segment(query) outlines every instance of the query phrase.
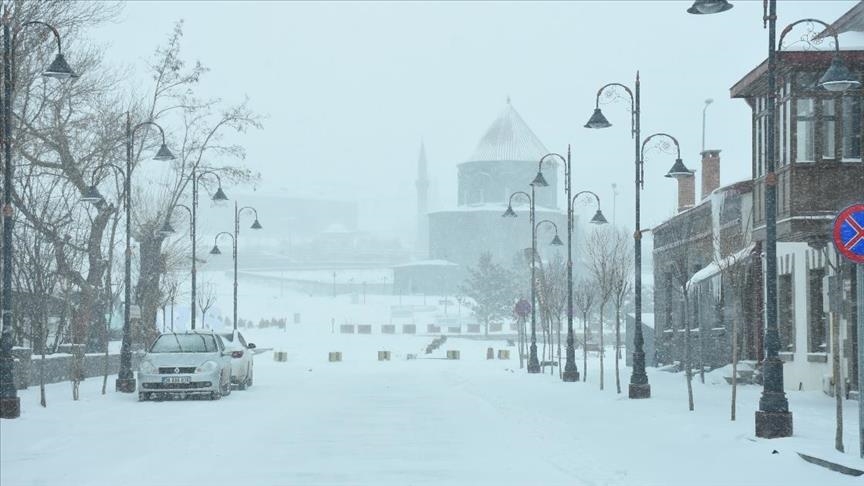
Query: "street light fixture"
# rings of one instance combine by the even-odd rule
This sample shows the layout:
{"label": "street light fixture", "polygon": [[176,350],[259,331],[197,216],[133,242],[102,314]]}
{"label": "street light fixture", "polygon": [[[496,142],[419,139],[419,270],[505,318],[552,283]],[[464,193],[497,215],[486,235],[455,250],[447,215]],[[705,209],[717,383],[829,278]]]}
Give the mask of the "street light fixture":
{"label": "street light fixture", "polygon": [[16,418],[20,416],[20,399],[17,395],[13,375],[12,337],[13,323],[12,305],[13,225],[12,187],[14,174],[11,149],[13,132],[12,127],[12,104],[14,87],[12,80],[12,73],[14,69],[15,46],[18,34],[27,27],[38,26],[48,28],[53,34],[56,40],[58,49],[56,57],[49,67],[43,72],[43,76],[62,80],[76,76],[63,56],[60,35],[52,25],[39,21],[28,21],[13,29],[11,12],[5,6],[2,18],[3,26],[3,80],[4,88],[2,100],[3,118],[2,136],[4,153],[3,184],[3,206],[2,210],[3,228],[3,248],[2,252],[3,272],[2,297],[2,328],[0,328],[0,418]]}
{"label": "street light fixture", "polygon": [[[845,66],[840,57],[838,34],[830,25],[820,20],[811,18],[799,20],[788,25],[781,33],[779,43],[775,43],[776,31],[776,0],[767,0],[763,20],[767,21],[768,33],[766,128],[765,169],[765,251],[765,356],[763,364],[763,390],[755,416],[755,434],[762,438],[777,438],[791,436],[793,431],[793,419],[784,390],[783,363],[779,356],[780,345],[777,318],[776,190],[776,140],[775,136],[777,53],[783,45],[783,38],[797,25],[804,22],[817,23],[825,27],[825,32],[834,38],[834,55],[831,65],[816,84],[829,91],[839,92],[860,87],[860,82]],[[701,13],[716,13],[699,9]]]}
{"label": "street light fixture", "polygon": [[251,211],[254,215],[254,221],[249,229],[259,230],[263,228],[258,219],[257,210],[249,205],[238,209],[236,201],[235,203],[234,234],[223,232],[217,234],[214,240],[214,246],[210,253],[216,255],[222,254],[217,245],[220,235],[226,234],[232,236],[233,248],[233,253],[232,251],[234,269],[233,282],[233,328],[237,330],[238,302],[238,278],[237,273],[238,267],[237,246],[240,228],[239,224],[240,220],[240,215],[245,211]]}
{"label": "street light fixture", "polygon": [[644,152],[645,144],[654,137],[661,136],[667,137],[673,141],[677,149],[678,155],[676,159],[676,163],[667,175],[672,176],[690,173],[683,164],[680,157],[680,147],[676,139],[666,134],[655,134],[650,136],[640,145],[641,136],[640,131],[641,116],[640,105],[640,77],[637,70],[634,91],[619,83],[609,83],[600,88],[597,93],[595,109],[585,128],[607,128],[611,125],[602,113],[599,106],[600,97],[605,90],[616,87],[622,88],[627,94],[631,102],[631,135],[634,140],[635,164],[635,220],[634,243],[634,298],[635,309],[633,367],[628,393],[629,398],[633,399],[650,398],[651,392],[645,368],[644,337],[642,331],[642,296],[641,271],[640,193],[644,183]]}
{"label": "street light fixture", "polygon": [[[501,217],[506,217],[515,218],[517,215],[512,207],[513,198],[518,195],[522,195],[529,200],[529,221],[532,230],[531,283],[531,340],[527,370],[531,374],[540,373],[541,369],[537,354],[536,337],[536,280],[535,276],[536,248],[536,231],[539,224],[535,225],[535,184],[531,183],[531,195],[523,191],[516,191],[509,196],[508,205]],[[534,181],[545,183],[542,173],[538,168],[538,174]],[[560,238],[558,238],[557,229],[555,225],[556,235],[551,244],[561,244]],[[542,169],[542,164],[546,156],[540,159],[539,165]],[[554,225],[552,221],[544,220],[549,222]]]}
{"label": "street light fixture", "polygon": [[194,331],[196,327],[196,302],[197,280],[197,218],[198,196],[198,186],[200,179],[206,176],[211,175],[215,177],[217,181],[217,189],[212,196],[212,200],[218,202],[229,200],[222,188],[221,179],[216,172],[209,170],[199,171],[193,167],[190,176],[192,187],[191,228],[192,250],[191,285],[191,327]]}
{"label": "street light fixture", "polygon": [[[126,393],[133,393],[136,389],[136,381],[132,370],[130,309],[131,303],[131,180],[133,170],[132,160],[133,156],[134,135],[137,130],[146,126],[156,127],[159,131],[161,139],[161,145],[153,159],[162,161],[171,160],[175,157],[165,144],[165,136],[163,128],[158,124],[152,121],[144,121],[132,127],[131,115],[127,112],[126,127],[126,167],[124,171],[114,164],[106,164],[106,167],[112,167],[119,171],[124,177],[124,201],[126,217],[126,238],[124,280],[124,321],[121,347],[119,372],[115,385],[115,390]],[[81,200],[96,203],[103,200],[94,183],[87,190]]]}
{"label": "street light fixture", "polygon": [[[597,211],[590,221],[594,224],[603,224],[607,222],[600,209],[599,197],[591,191],[582,191],[571,197],[572,187],[571,152],[569,144],[566,159],[557,154],[548,154],[546,155],[556,157],[564,162],[565,174],[565,192],[567,200],[568,235],[567,265],[568,283],[568,329],[566,363],[562,379],[566,382],[578,382],[580,377],[575,360],[575,351],[572,310],[573,306],[572,299],[573,293],[572,256],[573,217],[575,200],[581,195],[588,193],[593,194],[597,200],[598,207]],[[598,107],[592,116],[593,123],[599,126],[611,126]],[[542,170],[538,170],[538,174],[534,181],[541,180],[545,182]]]}
{"label": "street light fixture", "polygon": [[692,6],[687,11],[688,13],[700,15],[701,14],[712,14],[727,11],[734,6],[725,0],[696,0]]}

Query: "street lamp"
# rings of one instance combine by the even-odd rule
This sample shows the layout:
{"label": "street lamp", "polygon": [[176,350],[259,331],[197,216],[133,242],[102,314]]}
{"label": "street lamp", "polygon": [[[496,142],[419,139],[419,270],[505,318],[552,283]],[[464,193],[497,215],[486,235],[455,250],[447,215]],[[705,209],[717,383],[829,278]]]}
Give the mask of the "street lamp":
{"label": "street lamp", "polygon": [[221,179],[217,173],[209,170],[205,170],[198,172],[197,169],[193,168],[190,175],[192,186],[191,229],[192,249],[191,286],[191,329],[196,329],[196,300],[197,278],[197,220],[198,194],[198,184],[201,178],[207,175],[211,175],[215,177],[218,185],[216,190],[212,197],[212,201],[225,201],[229,199],[222,188]]}
{"label": "street lamp", "polygon": [[[616,83],[609,83],[600,88],[596,95],[596,103],[594,112],[584,127],[589,128],[607,128],[612,125],[604,116],[599,106],[601,95],[608,89],[607,96],[614,94],[613,87],[620,87],[626,92],[631,102],[631,136],[634,140],[635,198],[634,264],[634,298],[635,302],[633,368],[628,393],[630,399],[650,398],[651,392],[645,368],[644,337],[642,331],[642,296],[641,273],[640,191],[644,185],[643,163],[645,143],[654,137],[666,134],[656,134],[649,137],[640,145],[641,138],[640,131],[641,116],[640,105],[640,77],[637,70],[633,92],[624,84]],[[676,138],[666,135],[678,148],[678,155],[675,165],[668,175],[681,175],[686,169],[680,159],[680,149]]]}
{"label": "street lamp", "polygon": [[526,197],[529,201],[529,221],[532,230],[531,283],[531,341],[529,355],[528,365],[527,369],[528,373],[540,373],[541,369],[537,354],[536,337],[536,281],[535,277],[536,247],[536,231],[541,222],[548,222],[555,226],[555,236],[550,244],[558,245],[562,244],[558,236],[557,225],[548,220],[544,220],[535,224],[535,184],[539,179],[544,183],[546,182],[541,173],[538,169],[538,174],[531,186],[531,194],[521,191],[516,191],[510,195],[507,208],[501,217],[518,217],[512,206],[513,198],[518,195]]}
{"label": "street lamp", "polygon": [[42,76],[60,79],[65,79],[76,76],[62,55],[61,39],[57,30],[50,24],[38,21],[25,22],[13,30],[11,25],[12,17],[9,7],[5,7],[3,15],[3,57],[4,89],[2,101],[3,107],[3,125],[2,134],[4,153],[2,218],[3,222],[3,248],[2,252],[3,272],[2,297],[2,330],[0,330],[0,418],[16,418],[20,416],[20,402],[13,379],[12,333],[13,329],[12,318],[13,212],[12,201],[13,165],[11,149],[12,143],[12,110],[13,90],[12,73],[14,69],[14,51],[18,33],[29,26],[41,26],[50,29],[57,42],[58,52],[54,60],[44,72]]}
{"label": "street lamp", "polygon": [[[571,172],[571,154],[569,144],[566,160],[558,154],[549,154],[543,157],[556,157],[564,162],[565,174],[565,192],[567,200],[568,234],[568,258],[567,263],[568,285],[568,327],[566,365],[562,378],[564,382],[578,382],[580,377],[575,360],[575,351],[573,330],[572,299],[573,292],[572,263],[572,252],[573,218],[575,200],[581,195],[590,193],[596,198],[598,206],[597,211],[590,222],[594,224],[603,224],[607,222],[600,209],[600,201],[598,196],[590,191],[582,191],[571,197],[572,187]],[[545,182],[541,167],[534,182],[541,180]]]}
{"label": "street lamp", "polygon": [[[782,31],[779,42],[775,44],[776,30],[776,0],[767,0],[765,19],[768,29],[767,92],[766,118],[765,179],[765,280],[765,356],[763,364],[763,390],[755,416],[755,432],[758,437],[767,438],[791,437],[793,430],[793,419],[784,390],[783,363],[779,356],[780,345],[777,318],[777,265],[776,242],[776,140],[775,135],[776,99],[776,72],[778,45],[782,47],[784,37],[798,24],[808,22],[821,24],[834,38],[835,51],[831,65],[816,84],[829,91],[838,92],[859,87],[860,83],[845,66],[840,57],[838,34],[825,22],[815,19],[803,19],[790,24]],[[701,4],[729,3],[719,0],[696,1],[688,12],[708,14],[728,10],[732,4],[721,10],[705,9],[705,5],[701,5],[697,12],[691,11]]]}
{"label": "street lamp", "polygon": [[216,255],[221,254],[217,244],[220,235],[225,234],[231,236],[233,245],[233,252],[232,252],[234,268],[233,283],[233,328],[237,330],[238,288],[238,279],[237,272],[238,266],[237,247],[240,225],[239,227],[240,216],[243,211],[251,211],[254,215],[254,221],[249,229],[258,230],[263,229],[258,219],[257,210],[250,206],[243,207],[238,209],[236,201],[235,202],[234,235],[227,232],[221,232],[217,234],[214,240],[214,246],[210,253]]}
{"label": "street lamp", "polygon": [[[131,302],[131,180],[133,169],[132,161],[133,155],[134,135],[137,130],[146,126],[156,127],[159,131],[161,139],[161,145],[153,159],[163,161],[171,160],[175,158],[173,154],[166,145],[164,131],[161,126],[152,121],[146,121],[139,123],[133,127],[131,121],[131,116],[127,111],[126,124],[126,165],[125,172],[113,164],[106,164],[107,167],[112,167],[124,174],[124,189],[126,225],[126,238],[124,280],[124,320],[120,359],[120,367],[115,386],[116,391],[127,393],[135,393],[136,383],[132,369],[130,308]],[[95,184],[88,188],[81,200],[96,203],[104,199],[99,192]]]}

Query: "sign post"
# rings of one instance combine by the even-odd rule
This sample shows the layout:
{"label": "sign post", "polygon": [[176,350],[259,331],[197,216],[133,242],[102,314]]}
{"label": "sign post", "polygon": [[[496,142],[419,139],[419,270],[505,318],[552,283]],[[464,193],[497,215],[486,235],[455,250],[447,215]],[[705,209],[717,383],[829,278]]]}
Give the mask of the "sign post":
{"label": "sign post", "polygon": [[840,212],[834,222],[833,229],[833,241],[838,251],[847,259],[857,264],[857,322],[858,376],[859,433],[859,449],[860,457],[864,459],[864,204],[852,204]]}

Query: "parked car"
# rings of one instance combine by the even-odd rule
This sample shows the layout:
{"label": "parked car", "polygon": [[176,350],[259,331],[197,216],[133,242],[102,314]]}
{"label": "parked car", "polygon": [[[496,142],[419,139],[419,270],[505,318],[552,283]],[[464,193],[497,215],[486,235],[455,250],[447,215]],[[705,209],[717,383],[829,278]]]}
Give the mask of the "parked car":
{"label": "parked car", "polygon": [[241,333],[237,330],[218,333],[226,349],[231,351],[231,383],[238,386],[238,390],[244,390],[248,387],[252,386],[253,382],[254,361],[253,359],[255,344],[247,342]]}
{"label": "parked car", "polygon": [[139,365],[138,378],[139,401],[177,395],[184,396],[203,395],[215,400],[231,393],[231,351],[226,350],[222,340],[210,330],[191,331],[161,334],[152,344]]}

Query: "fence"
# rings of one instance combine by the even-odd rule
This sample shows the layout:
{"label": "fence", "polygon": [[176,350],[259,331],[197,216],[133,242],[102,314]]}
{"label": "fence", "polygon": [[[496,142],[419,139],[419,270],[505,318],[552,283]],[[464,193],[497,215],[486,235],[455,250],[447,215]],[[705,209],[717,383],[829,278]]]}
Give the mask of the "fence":
{"label": "fence", "polygon": [[[13,369],[13,377],[16,389],[23,389],[40,384],[40,373],[44,373],[44,384],[55,383],[71,380],[73,372],[74,354],[58,353],[47,355],[43,361],[41,355],[32,356],[32,349],[16,347],[12,352],[14,358]],[[102,376],[105,369],[105,353],[100,353],[84,354],[82,361],[83,379]],[[108,354],[108,375],[117,374],[120,366],[120,354]],[[140,353],[133,353],[132,360],[133,370],[137,370],[140,359]]]}

